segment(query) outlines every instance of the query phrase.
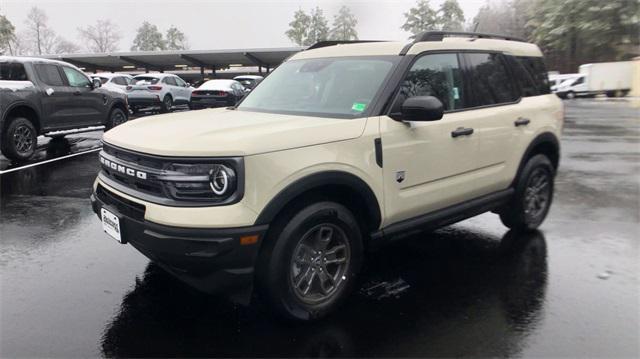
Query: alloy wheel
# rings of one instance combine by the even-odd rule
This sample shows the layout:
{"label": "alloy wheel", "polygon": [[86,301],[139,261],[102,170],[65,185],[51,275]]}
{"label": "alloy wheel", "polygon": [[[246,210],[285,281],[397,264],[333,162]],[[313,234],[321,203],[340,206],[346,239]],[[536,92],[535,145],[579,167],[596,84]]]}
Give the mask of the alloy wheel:
{"label": "alloy wheel", "polygon": [[13,136],[15,147],[17,152],[23,154],[28,153],[34,145],[33,136],[31,129],[28,126],[22,125],[17,127],[15,131]]}
{"label": "alloy wheel", "polygon": [[547,171],[542,168],[536,168],[530,177],[524,194],[524,204],[525,216],[529,219],[533,221],[545,213],[550,202],[551,192],[551,179]]}
{"label": "alloy wheel", "polygon": [[112,116],[112,123],[113,127],[117,126],[125,122],[125,117],[123,113],[119,111],[114,111],[114,113]]}
{"label": "alloy wheel", "polygon": [[345,281],[351,258],[350,247],[346,235],[342,229],[333,224],[323,223],[312,228],[304,235],[295,248],[290,266],[290,283],[296,296],[304,302],[312,304],[322,302],[331,298]]}

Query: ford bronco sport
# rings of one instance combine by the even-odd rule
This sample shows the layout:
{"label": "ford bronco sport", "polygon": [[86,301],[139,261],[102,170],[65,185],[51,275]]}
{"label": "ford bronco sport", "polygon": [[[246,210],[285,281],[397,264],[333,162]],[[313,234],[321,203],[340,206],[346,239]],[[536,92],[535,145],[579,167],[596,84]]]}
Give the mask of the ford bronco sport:
{"label": "ford bronco sport", "polygon": [[104,125],[107,130],[128,120],[127,99],[125,93],[102,88],[100,80],[92,80],[76,67],[66,62],[36,58],[0,56],[0,149],[7,158],[20,161],[29,159],[35,151],[37,143],[37,136],[56,131],[87,128],[93,126]]}
{"label": "ford bronco sport", "polygon": [[559,99],[550,93],[540,48],[517,39],[472,33],[426,32],[408,44],[396,42],[319,43],[285,61],[235,107],[156,116],[120,126],[106,133],[100,158],[101,168],[92,197],[93,209],[102,220],[104,231],[122,243],[128,243],[186,282],[204,290],[240,293],[254,287],[279,312],[289,318],[305,320],[322,317],[336,308],[353,288],[367,248],[423,230],[441,227],[490,210],[498,214],[507,228],[532,229],[541,225],[551,205],[554,179],[559,159],[559,140],[564,112]]}

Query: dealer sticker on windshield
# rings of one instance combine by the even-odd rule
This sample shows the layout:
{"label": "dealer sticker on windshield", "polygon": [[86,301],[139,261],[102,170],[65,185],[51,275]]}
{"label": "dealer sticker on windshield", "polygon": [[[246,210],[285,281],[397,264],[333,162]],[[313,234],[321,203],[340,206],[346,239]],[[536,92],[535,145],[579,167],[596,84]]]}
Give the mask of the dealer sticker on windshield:
{"label": "dealer sticker on windshield", "polygon": [[354,104],[353,102],[352,109],[353,111],[362,112],[365,110],[366,106],[366,104],[365,103],[361,103],[355,102]]}

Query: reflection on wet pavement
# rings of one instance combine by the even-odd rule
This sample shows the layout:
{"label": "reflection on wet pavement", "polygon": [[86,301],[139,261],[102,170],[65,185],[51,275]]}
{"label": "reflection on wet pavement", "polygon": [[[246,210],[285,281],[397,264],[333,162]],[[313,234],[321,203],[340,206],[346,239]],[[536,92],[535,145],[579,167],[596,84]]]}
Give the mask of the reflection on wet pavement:
{"label": "reflection on wet pavement", "polygon": [[5,171],[42,162],[48,160],[59,158],[67,155],[80,153],[101,148],[102,131],[95,131],[79,134],[75,134],[62,137],[55,137],[51,138],[42,136],[38,138],[38,144],[35,155],[29,161],[23,162],[12,162],[0,154],[0,171]]}
{"label": "reflection on wet pavement", "polygon": [[[237,307],[187,288],[153,264],[149,264],[143,276],[124,297],[119,312],[107,326],[102,339],[102,349],[105,356],[140,356],[147,357],[168,356],[243,357],[270,356],[302,357],[329,356],[452,356],[471,355],[484,357],[517,355],[528,332],[535,329],[544,300],[547,272],[545,239],[541,232],[522,234],[509,232],[502,238],[475,234],[466,230],[442,230],[426,238],[417,238],[374,255],[368,263],[363,282],[397,281],[399,277],[412,288],[402,293],[375,295],[360,292],[339,313],[327,320],[311,325],[283,323],[267,316],[255,307]],[[466,340],[460,342],[461,334]]]}
{"label": "reflection on wet pavement", "polygon": [[[292,324],[275,319],[259,300],[250,307],[236,306],[219,297],[201,294],[172,278],[131,247],[119,244],[105,235],[87,200],[99,168],[96,152],[0,174],[0,357],[195,356],[225,357],[376,356],[404,356],[640,357],[640,260],[640,126],[638,110],[622,102],[567,100],[567,117],[553,207],[540,232],[521,234],[506,231],[495,214],[486,214],[431,233],[417,235],[372,254],[366,261],[359,289],[335,316],[314,324]],[[51,141],[38,153],[39,158],[64,156],[99,144],[101,131]]]}

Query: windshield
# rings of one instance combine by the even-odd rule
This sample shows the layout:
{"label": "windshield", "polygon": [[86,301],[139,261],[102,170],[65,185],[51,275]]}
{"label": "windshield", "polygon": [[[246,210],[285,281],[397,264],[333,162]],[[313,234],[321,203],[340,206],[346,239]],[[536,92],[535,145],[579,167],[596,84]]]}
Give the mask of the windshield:
{"label": "windshield", "polygon": [[262,81],[241,103],[237,109],[244,110],[277,113],[346,118],[359,117],[363,116],[393,67],[395,57],[382,57],[368,58],[352,57],[350,58],[330,58],[295,60],[283,64],[269,76]]}

